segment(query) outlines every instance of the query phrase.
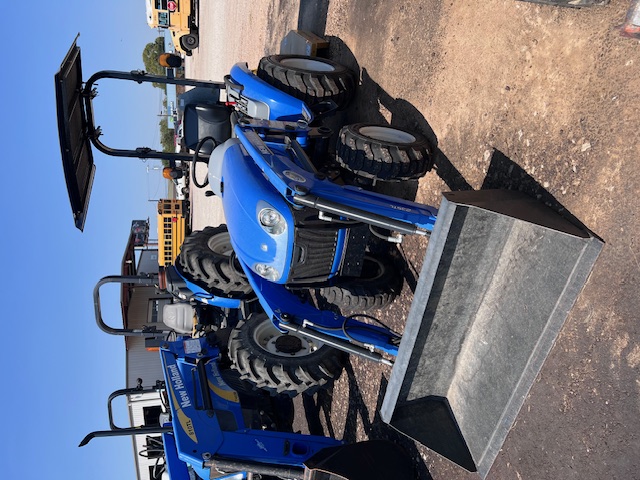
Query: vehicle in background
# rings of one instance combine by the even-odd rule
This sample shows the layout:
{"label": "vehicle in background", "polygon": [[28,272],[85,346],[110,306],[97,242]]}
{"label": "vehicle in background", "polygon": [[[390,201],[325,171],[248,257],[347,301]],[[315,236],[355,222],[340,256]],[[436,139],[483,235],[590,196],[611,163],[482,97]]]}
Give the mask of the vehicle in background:
{"label": "vehicle in background", "polygon": [[174,182],[176,193],[176,198],[179,200],[184,200],[188,199],[189,195],[189,188],[186,176],[172,181]]}
{"label": "vehicle in background", "polygon": [[[172,182],[175,190],[175,198],[179,200],[184,200],[188,198],[189,194],[189,165],[184,162],[176,161],[174,167],[168,166],[163,168],[163,177]],[[176,151],[179,151],[178,146]]]}
{"label": "vehicle in background", "polygon": [[179,123],[173,125],[176,127],[174,129],[175,133],[174,138],[176,150],[177,154],[178,153],[182,150],[183,136],[184,138],[183,124],[181,120]]}
{"label": "vehicle in background", "polygon": [[196,18],[197,6],[197,2],[193,0],[146,0],[146,12],[148,25],[152,28],[164,29],[170,32],[173,43],[177,52],[189,56],[191,55],[193,49],[197,48],[199,44],[199,39],[197,22]]}
{"label": "vehicle in background", "polygon": [[187,229],[187,219],[188,211],[187,202],[183,200],[161,199],[158,202],[158,262],[161,267],[172,265],[180,252],[180,249],[185,238]]}

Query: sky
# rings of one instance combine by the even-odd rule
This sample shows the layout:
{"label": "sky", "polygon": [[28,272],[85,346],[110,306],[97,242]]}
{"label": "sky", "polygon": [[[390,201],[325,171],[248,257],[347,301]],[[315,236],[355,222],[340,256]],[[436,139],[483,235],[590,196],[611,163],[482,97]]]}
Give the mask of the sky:
{"label": "sky", "polygon": [[[56,119],[54,76],[78,32],[85,78],[102,69],[123,70],[143,69],[141,50],[159,34],[146,25],[144,0],[134,0],[116,3],[91,0],[71,0],[57,4],[38,0],[10,3],[3,8],[5,37],[1,82],[3,95],[0,128],[4,132],[2,202],[6,207],[0,237],[5,266],[0,285],[3,292],[4,347],[0,350],[3,389],[0,398],[4,439],[0,454],[0,479],[136,479],[130,438],[96,439],[81,449],[77,445],[89,431],[108,429],[107,396],[124,385],[124,338],[107,335],[98,329],[93,310],[93,287],[101,277],[120,273],[120,266],[132,219],[155,219],[154,200],[167,193],[156,161],[108,157],[94,150],[96,173],[84,234],[75,228],[63,175]],[[158,121],[161,108],[160,90],[136,85],[118,91],[104,79],[98,86],[99,97],[94,100],[96,124],[104,130],[103,144],[118,148],[159,147]],[[102,289],[104,320],[112,326],[121,325],[116,285]],[[127,426],[124,415],[119,425]]]}

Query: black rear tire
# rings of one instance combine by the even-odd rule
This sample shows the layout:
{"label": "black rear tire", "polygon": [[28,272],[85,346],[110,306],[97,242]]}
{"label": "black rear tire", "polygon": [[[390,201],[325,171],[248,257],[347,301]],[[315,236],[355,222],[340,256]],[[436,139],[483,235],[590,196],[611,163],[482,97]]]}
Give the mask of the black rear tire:
{"label": "black rear tire", "polygon": [[343,167],[357,175],[367,178],[386,181],[400,181],[420,178],[432,169],[434,161],[429,141],[422,135],[393,127],[360,123],[344,126],[340,132],[337,147],[337,160]]}
{"label": "black rear tire", "polygon": [[336,284],[316,289],[317,300],[342,309],[348,309],[361,311],[385,307],[391,303],[400,294],[403,283],[403,277],[394,262],[385,257],[374,257],[368,254],[364,260],[362,276],[358,278],[350,278],[338,279]]}
{"label": "black rear tire", "polygon": [[296,333],[281,333],[272,323],[266,314],[253,314],[246,320],[239,322],[232,332],[229,339],[229,354],[233,367],[241,374],[241,379],[252,384],[256,387],[267,391],[273,395],[284,394],[292,397],[301,393],[312,394],[322,389],[329,388],[334,380],[338,378],[343,368],[346,356],[343,352]]}
{"label": "black rear tire", "polygon": [[207,227],[201,231],[197,231],[186,237],[177,260],[179,266],[184,274],[203,286],[212,293],[230,298],[243,298],[252,293],[252,288],[243,274],[240,266],[236,265],[235,258],[231,245],[229,234],[225,225],[217,227]]}
{"label": "black rear tire", "polygon": [[192,33],[181,36],[179,40],[181,47],[185,50],[191,51],[199,46],[199,37],[196,33]]}
{"label": "black rear tire", "polygon": [[327,59],[297,55],[273,55],[262,58],[259,64],[257,72],[258,77],[279,89],[303,101],[310,107],[322,102],[331,100],[336,103],[338,109],[344,109],[348,104],[353,96],[356,84],[355,75],[347,67]]}

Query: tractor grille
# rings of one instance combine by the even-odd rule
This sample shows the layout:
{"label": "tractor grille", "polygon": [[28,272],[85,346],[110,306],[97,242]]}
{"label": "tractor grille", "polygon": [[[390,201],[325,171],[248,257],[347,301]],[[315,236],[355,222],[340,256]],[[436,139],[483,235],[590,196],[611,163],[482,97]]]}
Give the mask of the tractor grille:
{"label": "tractor grille", "polygon": [[308,225],[296,225],[294,240],[293,260],[288,283],[296,283],[315,282],[327,280],[330,274],[336,253],[338,230],[332,226],[328,228],[325,223],[324,228],[315,227]]}

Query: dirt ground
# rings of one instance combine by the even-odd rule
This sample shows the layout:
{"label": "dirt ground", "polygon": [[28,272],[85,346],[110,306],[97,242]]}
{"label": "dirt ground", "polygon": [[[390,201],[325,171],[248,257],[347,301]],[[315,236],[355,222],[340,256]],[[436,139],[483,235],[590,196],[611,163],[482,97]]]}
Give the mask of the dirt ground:
{"label": "dirt ground", "polygon": [[[574,215],[607,243],[487,478],[496,479],[529,479],[640,478],[640,346],[639,340],[640,215],[637,130],[640,118],[640,41],[619,36],[617,27],[623,20],[630,1],[614,0],[605,7],[570,9],[506,0],[397,1],[349,0],[274,1],[221,1],[200,3],[202,47],[187,61],[187,76],[220,81],[234,62],[245,61],[253,68],[264,54],[278,53],[280,40],[290,29],[303,28],[331,38],[329,56],[361,73],[358,94],[343,121],[379,121],[420,131],[438,143],[436,170],[416,184],[418,201],[438,206],[442,190],[509,188],[523,190]],[[308,412],[300,428],[351,440],[394,438],[412,453],[420,478],[449,479],[477,478],[433,453],[394,433],[378,419],[379,391],[389,377],[390,369],[353,358],[330,396],[297,401]],[[221,221],[213,200],[194,194],[194,228]],[[401,328],[412,297],[409,281],[400,299],[383,312],[374,313]],[[418,270],[426,245],[411,238],[404,246],[405,256]]]}

